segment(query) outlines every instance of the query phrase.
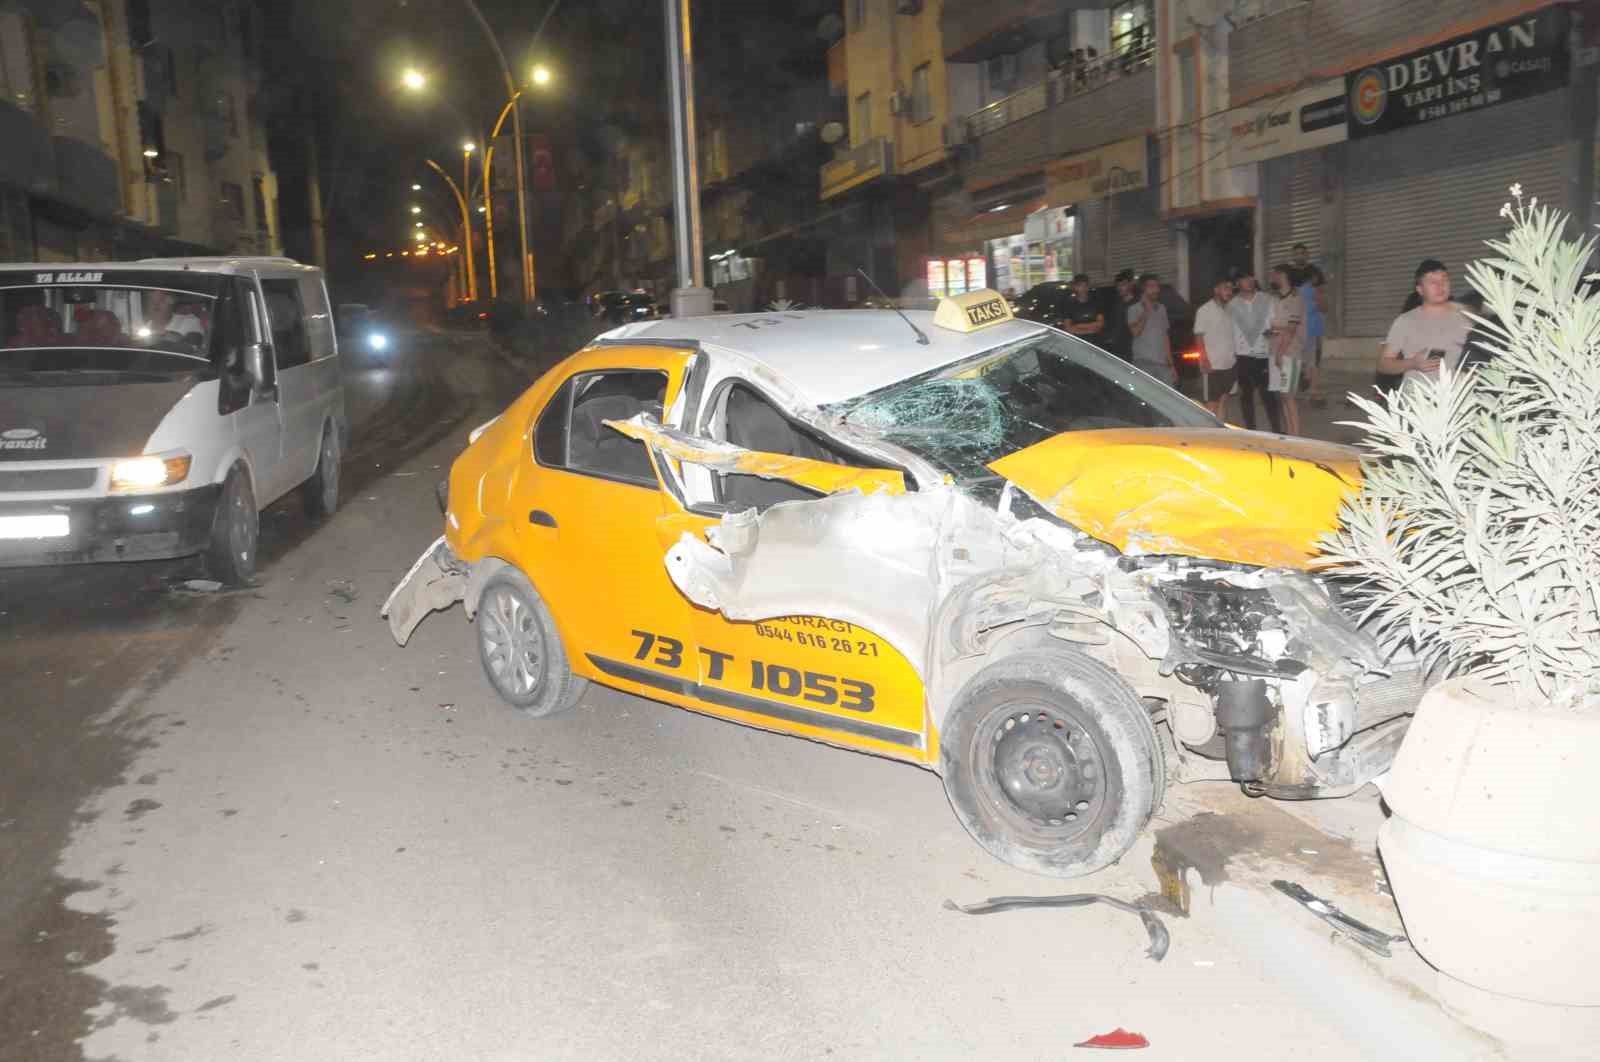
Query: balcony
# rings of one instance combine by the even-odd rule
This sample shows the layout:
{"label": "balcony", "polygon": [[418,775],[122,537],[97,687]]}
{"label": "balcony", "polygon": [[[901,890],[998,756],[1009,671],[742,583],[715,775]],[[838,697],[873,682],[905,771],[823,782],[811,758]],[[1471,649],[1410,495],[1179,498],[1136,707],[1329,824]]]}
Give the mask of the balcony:
{"label": "balcony", "polygon": [[881,136],[867,141],[825,164],[821,168],[821,199],[827,199],[880,176],[893,173],[893,142]]}
{"label": "balcony", "polygon": [[1100,10],[1112,7],[1112,0],[992,0],[986,3],[972,2],[946,4],[941,15],[941,26],[946,60],[952,62],[974,62],[1017,51],[1036,41],[1041,41],[1065,32],[1070,14],[1073,10]]}
{"label": "balcony", "polygon": [[1147,131],[1155,127],[1156,84],[1152,50],[1113,56],[1029,87],[973,113],[963,123],[970,154],[966,173],[980,184],[995,183],[1041,167],[1050,160]]}
{"label": "balcony", "polygon": [[123,210],[121,184],[117,163],[96,145],[70,137],[53,137],[59,192],[64,200],[98,214],[113,215]]}
{"label": "balcony", "polygon": [[0,101],[0,143],[6,146],[0,152],[0,181],[23,188],[38,191],[48,190],[55,182],[51,137],[33,113],[8,102]]}

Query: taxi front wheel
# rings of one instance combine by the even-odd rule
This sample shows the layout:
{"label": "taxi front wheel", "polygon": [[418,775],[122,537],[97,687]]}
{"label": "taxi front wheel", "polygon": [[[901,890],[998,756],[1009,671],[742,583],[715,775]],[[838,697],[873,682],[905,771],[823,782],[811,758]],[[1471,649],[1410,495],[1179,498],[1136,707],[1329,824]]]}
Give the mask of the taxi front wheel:
{"label": "taxi front wheel", "polygon": [[504,568],[491,577],[483,588],[476,617],[480,657],[484,672],[502,699],[524,714],[536,718],[552,715],[574,707],[588,682],[573,673],[549,609],[527,578],[514,568]]}
{"label": "taxi front wheel", "polygon": [[1011,866],[1054,877],[1080,877],[1114,863],[1130,848],[1157,808],[1165,785],[1164,753],[1148,713],[1127,683],[1099,662],[1070,650],[1022,651],[991,664],[967,682],[945,722],[941,742],[941,771],[949,800],[962,824],[989,853]]}

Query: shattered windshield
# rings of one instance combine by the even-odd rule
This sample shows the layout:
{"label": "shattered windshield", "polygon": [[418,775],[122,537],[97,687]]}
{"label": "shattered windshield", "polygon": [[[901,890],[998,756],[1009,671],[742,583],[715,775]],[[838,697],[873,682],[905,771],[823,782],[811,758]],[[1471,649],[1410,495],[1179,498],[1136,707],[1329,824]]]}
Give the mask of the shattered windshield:
{"label": "shattered windshield", "polygon": [[110,371],[186,371],[184,363],[197,362],[203,369],[210,361],[213,294],[151,286],[95,284],[38,284],[0,288],[0,371],[15,373],[66,372],[87,369]]}
{"label": "shattered windshield", "polygon": [[1063,334],[1045,333],[982,354],[828,409],[843,422],[915,453],[951,473],[964,485],[995,478],[986,466],[1004,456],[1065,432],[1126,428],[1217,427],[1220,423],[1202,408],[1101,349]]}

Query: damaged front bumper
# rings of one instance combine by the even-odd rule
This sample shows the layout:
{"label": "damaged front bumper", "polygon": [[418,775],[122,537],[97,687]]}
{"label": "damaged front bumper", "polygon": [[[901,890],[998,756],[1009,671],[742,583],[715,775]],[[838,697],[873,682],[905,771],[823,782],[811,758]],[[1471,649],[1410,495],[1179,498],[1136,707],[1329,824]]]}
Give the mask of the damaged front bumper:
{"label": "damaged front bumper", "polygon": [[[1213,723],[1222,740],[1230,777],[1253,792],[1287,798],[1335,796],[1351,792],[1388,769],[1426,687],[1425,675],[1413,661],[1382,654],[1374,640],[1351,621],[1329,586],[1307,573],[1280,569],[1244,569],[1171,559],[1129,563],[1160,609],[1166,644],[1145,646],[1161,659],[1160,670],[1214,698]],[[1188,739],[1205,736],[1207,727],[1190,725]]]}

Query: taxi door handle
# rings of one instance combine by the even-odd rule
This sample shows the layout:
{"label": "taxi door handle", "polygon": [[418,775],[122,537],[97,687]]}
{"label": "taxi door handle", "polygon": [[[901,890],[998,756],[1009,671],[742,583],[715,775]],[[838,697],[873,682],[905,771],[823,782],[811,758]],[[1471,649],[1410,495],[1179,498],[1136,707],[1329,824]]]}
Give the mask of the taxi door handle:
{"label": "taxi door handle", "polygon": [[530,523],[534,525],[552,528],[557,528],[557,523],[554,517],[544,510],[535,509],[530,512],[528,518]]}

